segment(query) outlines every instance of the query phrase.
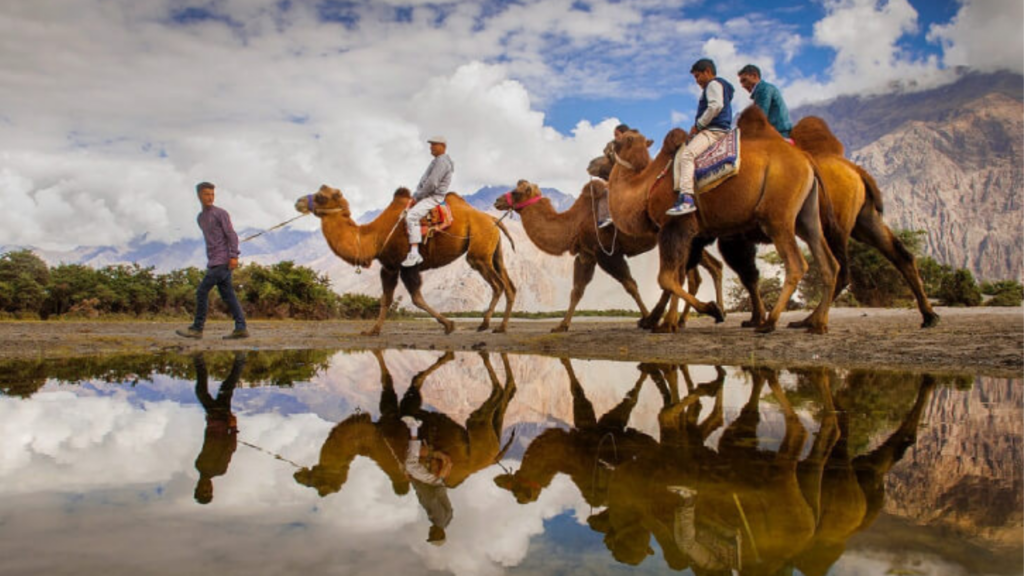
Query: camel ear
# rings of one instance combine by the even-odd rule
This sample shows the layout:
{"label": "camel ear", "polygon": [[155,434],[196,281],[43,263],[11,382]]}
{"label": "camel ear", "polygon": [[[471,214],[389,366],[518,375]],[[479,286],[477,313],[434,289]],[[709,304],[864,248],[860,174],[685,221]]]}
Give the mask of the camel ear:
{"label": "camel ear", "polygon": [[409,189],[405,187],[400,187],[394,192],[393,198],[406,197],[410,197],[411,193]]}
{"label": "camel ear", "polygon": [[649,139],[646,140],[646,145],[648,148],[652,146],[654,142],[653,140]]}
{"label": "camel ear", "polygon": [[519,188],[527,185],[530,183],[525,179],[520,179],[517,183],[517,188]]}
{"label": "camel ear", "polygon": [[500,488],[511,491],[513,478],[511,474],[502,474],[494,478],[494,483]]}

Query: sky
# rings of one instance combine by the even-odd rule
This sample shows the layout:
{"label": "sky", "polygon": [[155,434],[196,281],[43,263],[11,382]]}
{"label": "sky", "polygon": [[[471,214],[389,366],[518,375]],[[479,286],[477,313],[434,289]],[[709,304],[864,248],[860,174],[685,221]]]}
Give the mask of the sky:
{"label": "sky", "polygon": [[[483,186],[511,184],[523,178],[576,195],[586,182],[585,164],[601,151],[616,124],[625,121],[657,141],[673,126],[691,126],[699,91],[688,71],[695,59],[710,56],[728,81],[746,62],[760,66],[765,79],[781,87],[790,107],[840,96],[932,87],[952,81],[963,70],[1024,72],[1024,5],[1018,0],[721,0],[555,0],[426,2],[421,0],[13,0],[0,5],[0,244],[65,249],[80,245],[123,244],[137,237],[166,241],[197,236],[195,183],[209,180],[217,185],[217,204],[229,210],[237,229],[265,228],[294,216],[294,200],[327,184],[342,190],[357,214],[386,205],[397,186],[414,187],[430,159],[426,137],[445,135],[455,167],[452,189],[468,195]],[[732,103],[737,111],[750,102],[741,89]],[[307,218],[295,225],[310,230],[317,222]]]}

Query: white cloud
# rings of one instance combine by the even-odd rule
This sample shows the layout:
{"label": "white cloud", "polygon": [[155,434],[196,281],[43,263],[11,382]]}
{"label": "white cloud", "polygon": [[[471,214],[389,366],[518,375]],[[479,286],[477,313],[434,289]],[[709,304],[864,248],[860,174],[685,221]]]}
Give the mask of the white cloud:
{"label": "white cloud", "polygon": [[981,70],[1009,70],[1019,73],[1024,72],[1024,35],[1020,32],[1024,18],[1024,4],[1017,0],[962,0],[960,10],[949,24],[931,26],[927,35],[928,40],[941,43],[944,49],[943,63],[948,66],[966,66]]}

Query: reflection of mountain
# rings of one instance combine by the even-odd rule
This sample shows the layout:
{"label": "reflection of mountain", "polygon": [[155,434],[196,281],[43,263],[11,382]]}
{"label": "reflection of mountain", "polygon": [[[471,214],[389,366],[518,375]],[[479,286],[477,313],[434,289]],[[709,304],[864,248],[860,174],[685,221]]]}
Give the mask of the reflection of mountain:
{"label": "reflection of mountain", "polygon": [[1022,526],[1022,509],[1024,505],[1022,442],[1024,392],[1019,381],[980,378],[969,392],[942,388],[936,392],[924,416],[929,425],[919,430],[918,439],[901,466],[894,469],[887,479],[887,512],[923,524],[937,525],[952,529],[971,540],[1020,549],[1024,530]]}

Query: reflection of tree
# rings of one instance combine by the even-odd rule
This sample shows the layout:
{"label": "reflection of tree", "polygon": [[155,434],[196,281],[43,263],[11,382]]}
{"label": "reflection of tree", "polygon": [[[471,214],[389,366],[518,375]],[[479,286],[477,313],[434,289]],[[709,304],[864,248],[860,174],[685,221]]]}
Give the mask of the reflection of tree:
{"label": "reflection of tree", "polygon": [[[74,384],[87,380],[135,385],[158,374],[192,380],[196,375],[192,360],[186,355],[138,354],[38,360],[13,360],[0,363],[0,391],[7,395],[29,397],[51,379],[61,384]],[[283,351],[258,351],[249,354],[246,382],[251,385],[291,386],[294,382],[306,381],[327,368],[334,350],[287,350]],[[232,352],[214,352],[205,354],[208,375],[221,380],[228,377],[233,367],[234,357]]]}
{"label": "reflection of tree", "polygon": [[[480,354],[491,385],[491,392],[481,405],[471,413],[463,427],[444,414],[423,408],[421,389],[431,375],[455,357],[448,351],[429,367],[414,376],[403,398],[399,402],[392,377],[385,363],[382,351],[374,351],[381,373],[380,417],[375,423],[369,414],[357,413],[340,422],[332,429],[321,450],[319,462],[313,466],[300,469],[294,476],[298,483],[315,488],[322,497],[340,490],[346,482],[352,462],[359,456],[371,459],[389,478],[396,495],[409,493],[410,479],[405,463],[410,441],[410,431],[402,417],[412,417],[420,421],[419,438],[427,448],[425,452],[435,451],[443,455],[443,459],[450,462],[450,469],[437,487],[417,486],[417,495],[434,522],[435,515],[451,517],[450,510],[445,514],[436,512],[437,505],[448,501],[444,489],[457,487],[473,474],[497,462],[509,446],[500,444],[506,410],[517,389],[506,354],[501,355],[506,381],[501,385],[487,353]],[[432,526],[430,541],[437,540],[436,530],[444,526]]]}

